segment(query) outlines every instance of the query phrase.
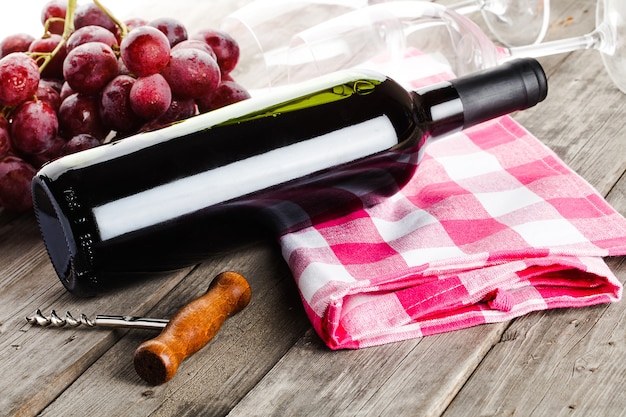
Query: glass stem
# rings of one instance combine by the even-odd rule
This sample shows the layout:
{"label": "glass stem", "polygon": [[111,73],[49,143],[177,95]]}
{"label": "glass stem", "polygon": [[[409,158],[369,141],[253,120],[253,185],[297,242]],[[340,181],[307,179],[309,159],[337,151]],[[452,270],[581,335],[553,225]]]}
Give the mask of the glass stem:
{"label": "glass stem", "polygon": [[537,44],[518,47],[513,47],[506,49],[502,61],[507,61],[514,58],[529,57],[536,58],[570,52],[578,50],[595,49],[601,49],[603,36],[601,30],[596,30],[588,34],[577,37],[568,38],[560,40],[545,42]]}
{"label": "glass stem", "polygon": [[485,5],[485,0],[462,0],[456,3],[446,7],[462,15],[464,15],[480,11]]}

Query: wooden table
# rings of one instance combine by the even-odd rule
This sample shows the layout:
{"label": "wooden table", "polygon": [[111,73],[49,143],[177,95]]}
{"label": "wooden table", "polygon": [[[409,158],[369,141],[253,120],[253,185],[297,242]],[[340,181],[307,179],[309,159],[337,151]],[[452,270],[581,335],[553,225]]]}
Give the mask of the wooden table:
{"label": "wooden table", "polygon": [[[275,245],[255,243],[219,255],[196,267],[144,281],[95,298],[79,299],[65,291],[52,270],[32,214],[15,215],[0,209],[0,415],[91,416],[213,416],[290,415],[541,416],[569,415],[602,416],[626,415],[626,398],[623,387],[626,370],[626,306],[623,302],[582,309],[555,310],[530,314],[513,321],[355,351],[329,351],[315,334],[304,313],[292,276]],[[541,106],[514,116],[598,190],[620,213],[626,213],[626,196],[624,143],[626,112],[626,96],[615,88],[605,72],[598,52],[582,51],[541,59],[549,76],[550,95]],[[31,326],[23,319],[37,308],[93,315],[98,313],[169,317],[182,305],[204,292],[215,274],[227,269],[238,270],[250,280],[254,296],[246,310],[228,320],[214,341],[184,363],[173,381],[154,387],[140,380],[132,366],[132,354],[138,345],[155,334],[147,330],[44,329]],[[557,38],[589,32],[594,26],[595,0],[552,0],[552,23],[547,37]],[[166,10],[184,21],[218,18],[240,3],[229,0],[196,3],[180,0]],[[623,259],[606,260],[621,281],[626,279]],[[164,3],[156,1],[141,14],[147,17],[157,14]]]}

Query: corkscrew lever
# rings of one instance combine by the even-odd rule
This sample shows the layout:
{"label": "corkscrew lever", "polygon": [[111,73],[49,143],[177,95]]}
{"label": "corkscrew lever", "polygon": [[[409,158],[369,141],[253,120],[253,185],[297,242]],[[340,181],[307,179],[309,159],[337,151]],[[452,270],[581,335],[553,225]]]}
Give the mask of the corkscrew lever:
{"label": "corkscrew lever", "polygon": [[207,292],[182,308],[169,320],[142,318],[127,316],[112,316],[98,315],[93,321],[83,314],[79,319],[75,319],[68,313],[65,318],[61,318],[53,311],[49,317],[45,317],[39,309],[33,317],[26,318],[28,322],[35,325],[61,327],[66,325],[74,327],[82,325],[90,327],[125,327],[163,330],[158,336],[141,344],[134,353],[134,365],[137,372],[144,380],[155,385],[163,383],[174,376],[181,362],[207,344],[217,333],[225,319],[246,307],[250,300],[251,294],[250,286],[243,276],[235,272],[228,271],[219,274],[211,283]]}

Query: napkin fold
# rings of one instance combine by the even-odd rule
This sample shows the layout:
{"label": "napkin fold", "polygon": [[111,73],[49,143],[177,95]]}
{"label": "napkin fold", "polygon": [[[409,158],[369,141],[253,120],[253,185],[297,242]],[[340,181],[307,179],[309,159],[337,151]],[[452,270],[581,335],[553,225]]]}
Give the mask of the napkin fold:
{"label": "napkin fold", "polygon": [[[622,286],[602,258],[626,254],[626,221],[588,183],[575,173],[555,154],[513,119],[506,116],[426,144],[413,177],[398,193],[379,203],[356,210],[347,215],[283,235],[280,240],[283,255],[294,275],[306,313],[318,334],[331,349],[354,349],[457,330],[482,324],[506,321],[537,310],[587,306],[618,301],[622,294]],[[430,73],[424,72],[424,61],[420,58],[421,78],[410,81],[411,86],[424,85],[446,77],[435,62]]]}

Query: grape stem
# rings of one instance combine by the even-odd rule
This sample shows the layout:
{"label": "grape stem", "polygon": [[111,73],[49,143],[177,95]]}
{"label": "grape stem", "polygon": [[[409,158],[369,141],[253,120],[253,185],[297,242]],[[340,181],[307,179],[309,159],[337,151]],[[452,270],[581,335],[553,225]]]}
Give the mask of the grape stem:
{"label": "grape stem", "polygon": [[8,106],[1,106],[0,109],[0,117],[3,117],[8,120],[13,110],[13,108]]}
{"label": "grape stem", "polygon": [[121,21],[108,9],[98,0],[93,0],[94,4],[100,8],[119,28],[120,30],[120,36],[122,39],[127,35],[128,31],[128,27]]}
{"label": "grape stem", "polygon": [[51,17],[46,20],[46,21],[44,25],[44,34],[41,38],[46,38],[50,36],[49,29],[50,24],[54,22],[65,22],[65,18]]}
{"label": "grape stem", "polygon": [[64,25],[64,28],[61,41],[57,44],[53,51],[49,53],[33,54],[38,58],[43,58],[43,62],[41,64],[39,68],[40,73],[42,72],[58,52],[62,49],[65,44],[67,40],[74,31],[74,14],[77,4],[77,0],[68,0]]}
{"label": "grape stem", "polygon": [[[31,55],[35,60],[43,59],[39,68],[41,74],[43,71],[50,62],[63,47],[71,35],[74,31],[74,15],[77,5],[77,0],[68,0],[63,32],[61,41],[56,46],[52,52],[42,53],[32,53]],[[128,27],[116,17],[98,0],[93,0],[94,4],[104,12],[119,27],[121,38],[124,38],[128,32]],[[46,22],[45,29],[45,34],[48,33],[49,22]]]}

